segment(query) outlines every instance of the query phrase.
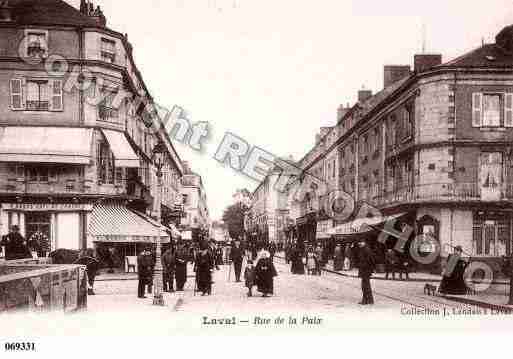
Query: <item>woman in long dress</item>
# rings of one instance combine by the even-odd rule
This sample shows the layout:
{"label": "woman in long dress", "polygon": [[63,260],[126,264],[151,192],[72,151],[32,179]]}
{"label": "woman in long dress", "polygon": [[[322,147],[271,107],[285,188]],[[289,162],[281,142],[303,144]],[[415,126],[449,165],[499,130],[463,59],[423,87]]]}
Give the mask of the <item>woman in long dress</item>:
{"label": "woman in long dress", "polygon": [[466,261],[462,260],[461,257],[463,253],[461,246],[454,247],[454,254],[449,255],[447,262],[447,267],[444,271],[443,275],[442,280],[439,287],[439,291],[441,294],[460,295],[465,295],[468,290],[464,277],[465,271],[468,265]]}
{"label": "woman in long dress", "polygon": [[212,271],[215,265],[213,256],[209,250],[206,243],[201,243],[200,250],[196,256],[195,263],[196,280],[197,286],[198,291],[202,293],[203,296],[207,294],[211,295],[212,277]]}
{"label": "woman in long dress", "polygon": [[259,259],[255,269],[255,282],[257,286],[257,290],[261,293],[264,298],[274,293],[274,279],[277,275],[277,272],[268,252],[266,251],[262,253],[262,257]]}
{"label": "woman in long dress", "polygon": [[183,244],[179,244],[176,252],[175,259],[176,270],[175,271],[175,277],[176,281],[177,291],[180,292],[184,290],[184,286],[187,280],[187,265],[189,258],[188,252],[185,248]]}
{"label": "woman in long dress", "polygon": [[305,272],[302,253],[301,252],[296,246],[292,251],[291,256],[291,273],[294,274],[304,274]]}

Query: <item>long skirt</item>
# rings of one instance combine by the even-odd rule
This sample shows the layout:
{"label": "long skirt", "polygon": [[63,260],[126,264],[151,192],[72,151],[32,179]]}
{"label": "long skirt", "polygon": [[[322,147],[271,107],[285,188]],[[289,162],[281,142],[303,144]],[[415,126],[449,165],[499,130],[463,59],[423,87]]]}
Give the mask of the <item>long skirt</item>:
{"label": "long skirt", "polygon": [[265,294],[273,294],[274,292],[274,283],[273,276],[271,275],[261,275],[257,277],[256,286],[257,284],[257,289],[260,293]]}
{"label": "long skirt", "polygon": [[196,275],[197,275],[197,288],[199,292],[206,293],[210,293],[211,291],[212,277],[210,269],[206,268],[205,269],[201,268],[198,268]]}

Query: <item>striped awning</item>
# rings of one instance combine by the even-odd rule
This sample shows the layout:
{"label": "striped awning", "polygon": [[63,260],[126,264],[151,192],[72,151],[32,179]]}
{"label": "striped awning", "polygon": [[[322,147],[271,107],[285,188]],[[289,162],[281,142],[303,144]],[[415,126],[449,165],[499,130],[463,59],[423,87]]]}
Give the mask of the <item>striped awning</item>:
{"label": "striped awning", "polygon": [[95,206],[92,212],[90,222],[88,228],[88,236],[92,237],[93,242],[105,242],[132,243],[136,242],[149,243],[154,243],[159,235],[161,236],[161,242],[169,242],[169,237],[163,228],[155,222],[152,223],[142,216],[130,210],[125,206],[114,204],[101,204]]}
{"label": "striped awning", "polygon": [[327,234],[332,235],[345,235],[362,234],[366,233],[371,232],[381,225],[388,221],[395,220],[402,217],[408,213],[402,213],[386,217],[359,218],[347,223],[342,224],[327,231]]}
{"label": "striped awning", "polygon": [[89,164],[91,160],[92,134],[92,129],[82,128],[48,127],[25,127],[11,126],[9,127],[0,127],[0,162],[7,162],[55,163],[66,164]]}

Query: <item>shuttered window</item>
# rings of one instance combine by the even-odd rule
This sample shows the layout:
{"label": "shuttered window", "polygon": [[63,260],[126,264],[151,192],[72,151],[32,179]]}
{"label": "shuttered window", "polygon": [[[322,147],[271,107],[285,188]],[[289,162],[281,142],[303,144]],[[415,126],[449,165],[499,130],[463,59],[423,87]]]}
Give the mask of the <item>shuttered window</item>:
{"label": "shuttered window", "polygon": [[472,99],[472,126],[475,127],[481,127],[482,123],[482,93],[474,93]]}
{"label": "shuttered window", "polygon": [[14,110],[22,110],[25,108],[23,98],[23,83],[22,79],[11,79],[10,81],[11,103],[11,109]]}
{"label": "shuttered window", "polygon": [[505,99],[504,104],[505,102],[504,111],[504,127],[513,127],[513,93],[506,93],[505,95]]}

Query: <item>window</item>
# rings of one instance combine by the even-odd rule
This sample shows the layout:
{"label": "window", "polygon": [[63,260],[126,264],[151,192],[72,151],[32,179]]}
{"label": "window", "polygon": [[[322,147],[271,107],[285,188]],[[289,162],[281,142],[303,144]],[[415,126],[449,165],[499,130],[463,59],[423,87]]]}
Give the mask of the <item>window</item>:
{"label": "window", "polygon": [[183,205],[188,205],[188,195],[186,194],[184,194],[182,195],[183,199]]}
{"label": "window", "polygon": [[26,30],[25,35],[26,57],[33,58],[46,58],[48,55],[48,31],[40,30]]}
{"label": "window", "polygon": [[48,81],[44,80],[28,80],[27,83],[27,93],[26,110],[33,111],[49,111],[49,96]]}
{"label": "window", "polygon": [[100,95],[102,99],[98,106],[99,116],[99,120],[107,122],[117,122],[119,116],[118,109],[113,108],[113,103],[117,93],[115,90],[105,87],[100,90]]}
{"label": "window", "polygon": [[333,161],[332,174],[332,178],[336,178],[336,162],[334,159]]}
{"label": "window", "polygon": [[406,107],[403,111],[403,125],[404,129],[403,136],[403,140],[405,140],[410,139],[413,135],[413,120],[411,114],[411,109],[410,107]]}
{"label": "window", "polygon": [[34,165],[26,165],[25,168],[25,177],[28,182],[36,182],[47,183],[52,180],[56,178],[57,174],[55,169],[48,166]]}
{"label": "window", "polygon": [[101,40],[101,60],[110,63],[114,63],[116,59],[116,45],[115,41],[109,39],[103,38]]}
{"label": "window", "polygon": [[115,169],[114,164],[114,158],[106,142],[98,142],[97,157],[97,161],[98,181],[102,184],[114,184]]}
{"label": "window", "polygon": [[473,93],[472,98],[472,127],[513,127],[513,93],[507,93],[503,94],[497,93]]}
{"label": "window", "polygon": [[63,111],[63,97],[62,80],[34,79],[10,79],[11,101],[11,109],[14,110],[41,111]]}
{"label": "window", "polygon": [[499,127],[501,123],[501,117],[500,113],[501,105],[501,95],[483,95],[483,106],[482,104],[483,112],[483,126],[488,127]]}

